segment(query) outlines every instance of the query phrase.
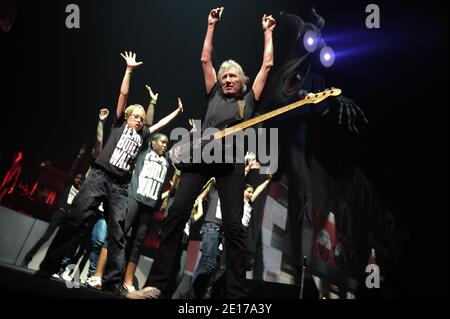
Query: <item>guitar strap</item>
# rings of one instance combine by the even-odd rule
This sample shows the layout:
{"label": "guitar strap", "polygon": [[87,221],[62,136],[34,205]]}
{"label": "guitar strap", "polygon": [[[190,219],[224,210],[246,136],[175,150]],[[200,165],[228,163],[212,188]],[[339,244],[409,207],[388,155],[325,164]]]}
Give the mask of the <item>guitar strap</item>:
{"label": "guitar strap", "polygon": [[246,105],[245,100],[238,100],[239,110],[239,114],[241,119],[244,119],[244,115],[245,107]]}

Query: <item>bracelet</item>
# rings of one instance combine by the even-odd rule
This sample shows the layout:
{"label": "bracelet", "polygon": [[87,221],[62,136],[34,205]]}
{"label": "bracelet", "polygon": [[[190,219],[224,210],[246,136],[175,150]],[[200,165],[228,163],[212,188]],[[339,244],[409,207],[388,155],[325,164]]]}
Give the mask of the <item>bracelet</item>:
{"label": "bracelet", "polygon": [[157,99],[151,99],[150,104],[156,105],[157,103]]}
{"label": "bracelet", "polygon": [[128,71],[127,74],[130,75],[134,72],[131,71]]}

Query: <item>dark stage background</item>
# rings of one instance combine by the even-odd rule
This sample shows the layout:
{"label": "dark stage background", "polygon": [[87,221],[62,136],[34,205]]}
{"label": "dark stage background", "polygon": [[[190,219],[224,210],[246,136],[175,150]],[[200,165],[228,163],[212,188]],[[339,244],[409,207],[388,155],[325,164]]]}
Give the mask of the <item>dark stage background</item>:
{"label": "dark stage background", "polygon": [[[68,170],[78,150],[83,144],[92,145],[97,121],[98,109],[105,107],[114,112],[125,65],[119,53],[131,49],[144,64],[133,75],[128,103],[148,104],[145,83],[161,94],[155,115],[156,120],[175,110],[177,96],[183,99],[185,112],[162,132],[169,133],[173,127],[188,126],[188,117],[201,119],[205,112],[204,89],[200,58],[209,10],[218,6],[225,6],[223,19],[215,34],[215,66],[230,57],[240,62],[252,80],[261,64],[263,39],[260,22],[263,13],[277,14],[281,11],[302,14],[312,5],[311,1],[266,0],[238,1],[159,1],[76,1],[19,1],[17,19],[9,32],[0,31],[1,108],[0,177],[4,174],[11,164],[14,153],[20,150],[24,153],[22,178],[37,179],[40,162],[49,161],[64,172]],[[338,59],[333,67],[323,71],[330,82],[359,104],[369,118],[370,124],[362,128],[359,136],[351,138],[357,150],[351,154],[380,195],[407,229],[410,237],[402,264],[405,271],[399,274],[399,286],[408,288],[401,297],[418,297],[437,298],[448,295],[448,40],[448,6],[436,1],[398,2],[377,1],[381,11],[381,29],[367,29],[365,7],[371,2],[317,1],[317,10],[326,20],[325,34],[346,34],[345,39],[328,41],[335,51],[360,48],[355,54]],[[67,29],[65,7],[71,3],[79,4],[81,12],[81,29]],[[90,162],[86,157],[83,164],[86,169]],[[111,115],[107,127],[112,123]]]}

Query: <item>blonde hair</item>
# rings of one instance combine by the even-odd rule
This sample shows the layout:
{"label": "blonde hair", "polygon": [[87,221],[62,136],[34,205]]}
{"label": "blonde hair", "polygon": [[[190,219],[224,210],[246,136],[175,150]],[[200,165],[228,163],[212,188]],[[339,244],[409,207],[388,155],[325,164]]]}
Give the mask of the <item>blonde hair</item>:
{"label": "blonde hair", "polygon": [[237,71],[239,80],[240,80],[241,85],[241,89],[240,93],[242,94],[246,92],[247,88],[246,84],[249,79],[245,74],[242,68],[238,63],[233,60],[230,59],[222,63],[218,73],[218,80],[220,83],[223,74],[224,72],[230,70],[228,69],[235,68]]}
{"label": "blonde hair", "polygon": [[146,116],[144,107],[142,105],[136,104],[135,104],[128,106],[125,110],[125,118],[127,118],[132,114],[135,109],[139,109],[140,112],[143,120],[145,120]]}

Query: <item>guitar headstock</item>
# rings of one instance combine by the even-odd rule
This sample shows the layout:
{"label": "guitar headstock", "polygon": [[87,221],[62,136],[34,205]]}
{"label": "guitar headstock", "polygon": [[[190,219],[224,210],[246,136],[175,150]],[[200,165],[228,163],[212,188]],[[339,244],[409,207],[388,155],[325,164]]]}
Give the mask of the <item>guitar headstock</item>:
{"label": "guitar headstock", "polygon": [[336,88],[331,88],[324,91],[316,93],[310,93],[303,99],[309,103],[313,103],[316,104],[321,102],[327,98],[331,96],[339,96],[342,92],[340,89]]}

